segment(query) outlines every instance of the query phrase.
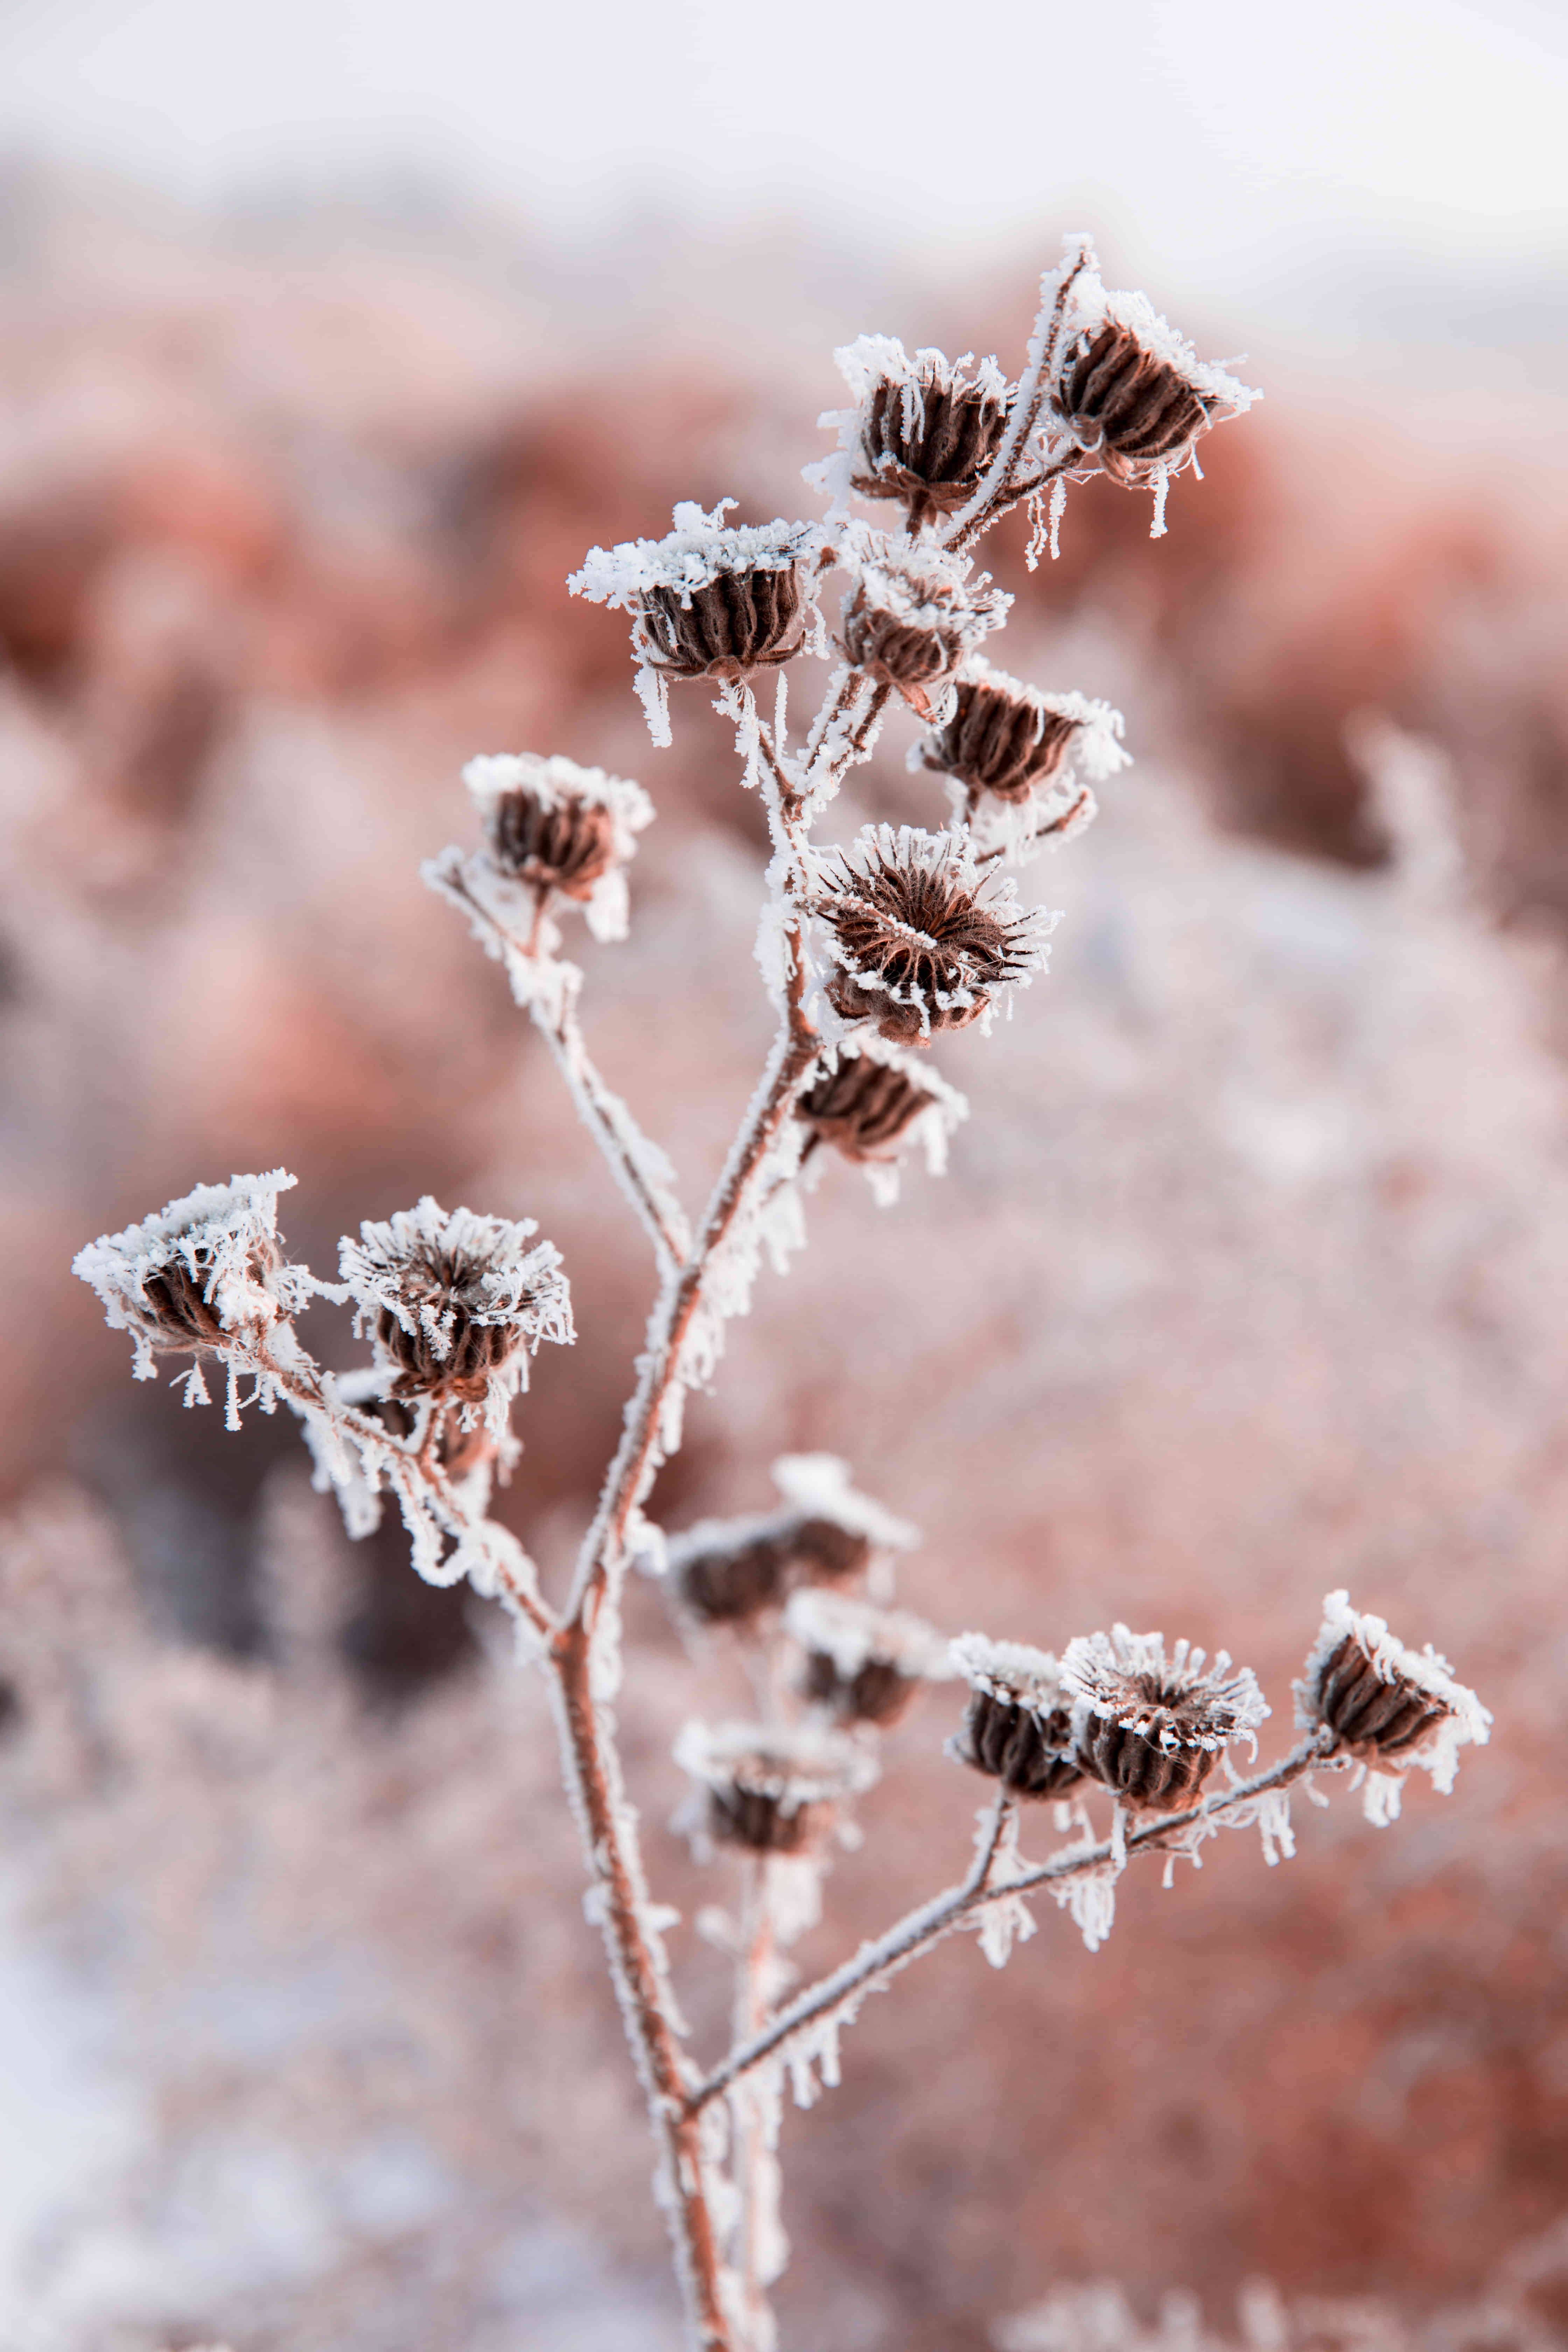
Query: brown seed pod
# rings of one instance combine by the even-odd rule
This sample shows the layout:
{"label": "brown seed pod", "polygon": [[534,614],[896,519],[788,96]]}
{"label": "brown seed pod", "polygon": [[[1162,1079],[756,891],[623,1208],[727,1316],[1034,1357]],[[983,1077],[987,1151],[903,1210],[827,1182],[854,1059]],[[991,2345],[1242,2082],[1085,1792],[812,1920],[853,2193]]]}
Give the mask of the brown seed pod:
{"label": "brown seed pod", "polygon": [[1324,1622],[1295,1692],[1297,1721],[1303,1729],[1328,1731],[1347,1753],[1373,1769],[1366,1785],[1368,1816],[1382,1824],[1396,1814],[1399,1781],[1413,1766],[1430,1771],[1436,1788],[1446,1792],[1453,1785],[1459,1747],[1489,1738],[1491,1717],[1472,1691],[1458,1681],[1445,1660],[1429,1646],[1419,1653],[1398,1642],[1382,1618],[1352,1610],[1343,1590],[1326,1595]]}
{"label": "brown seed pod", "polygon": [[841,629],[844,649],[851,663],[895,688],[924,718],[931,716],[931,694],[938,692],[991,630],[1002,625],[1012,600],[991,587],[988,578],[970,582],[968,562],[931,543],[911,550],[853,525],[845,540],[846,561],[856,570],[856,585],[844,609]]}
{"label": "brown seed pod", "polygon": [[930,1109],[935,1097],[904,1068],[860,1055],[844,1055],[832,1071],[821,1078],[796,1101],[796,1114],[822,1141],[829,1143],[847,1160],[863,1163],[894,1157],[900,1139],[915,1119]]}
{"label": "brown seed pod", "polygon": [[1070,354],[1056,387],[1053,406],[1082,447],[1098,450],[1103,468],[1126,486],[1147,485],[1155,466],[1178,466],[1210,424],[1209,409],[1201,394],[1178,369],[1142,344],[1131,329],[1109,319],[1093,336],[1083,340]]}
{"label": "brown seed pod", "polygon": [[861,1723],[885,1727],[901,1717],[925,1681],[948,1678],[947,1644],[921,1620],[830,1590],[805,1587],[792,1595],[785,1614],[785,1629],[805,1653],[801,1681],[802,1695],[844,1725]]}
{"label": "brown seed pod", "polygon": [[738,679],[755,668],[780,666],[800,649],[804,633],[805,602],[801,572],[791,567],[723,570],[706,584],[690,589],[659,583],[641,595],[639,649],[647,664],[674,678]]}
{"label": "brown seed pod", "polygon": [[1070,1643],[1062,1659],[1062,1685],[1073,1701],[1077,1753],[1080,1764],[1131,1808],[1174,1811],[1196,1795],[1222,1749],[1234,1739],[1250,1736],[1269,1713],[1250,1670],[1231,1671],[1230,1658],[1222,1651],[1205,1673],[1204,1652],[1179,1640],[1167,1659],[1161,1634],[1134,1635],[1119,1623],[1110,1635],[1100,1633]]}
{"label": "brown seed pod", "polygon": [[992,670],[958,679],[952,712],[921,743],[921,758],[927,767],[953,775],[973,793],[986,792],[1005,802],[1019,802],[1058,774],[1085,720],[1075,707],[1077,698],[1053,698]]}
{"label": "brown seed pod", "polygon": [[498,797],[489,828],[490,856],[499,871],[536,889],[553,889],[573,899],[585,900],[616,859],[616,823],[610,807],[568,797],[547,803],[536,793],[521,789]]}
{"label": "brown seed pod", "polygon": [[807,1515],[788,1520],[781,1527],[778,1540],[787,1571],[812,1580],[836,1581],[861,1572],[868,1565],[873,1550],[872,1538],[864,1529],[844,1526],[829,1517]]}
{"label": "brown seed pod", "polygon": [[669,1546],[669,1590],[680,1607],[700,1622],[712,1623],[745,1623],[784,1599],[788,1562],[773,1522],[718,1522],[709,1521],[674,1539]]}
{"label": "brown seed pod", "polygon": [[1321,1718],[1352,1752],[1391,1756],[1415,1746],[1449,1711],[1447,1705],[1399,1676],[1385,1680],[1354,1635],[1348,1634],[1321,1669],[1317,1694]]}
{"label": "brown seed pod", "polygon": [[1084,1769],[1075,1752],[1070,1707],[1062,1689],[1058,1663],[1053,1654],[1024,1644],[993,1642],[979,1634],[965,1634],[951,1644],[954,1664],[971,1684],[963,1727],[950,1746],[950,1753],[972,1769],[1000,1781],[1012,1794],[1033,1800],[1063,1798],[1084,1780]]}
{"label": "brown seed pod", "polygon": [[840,853],[838,867],[830,873],[816,908],[836,941],[839,969],[826,985],[829,1001],[844,1020],[874,1020],[879,1035],[896,1043],[923,1045],[937,1032],[965,1027],[984,1014],[997,987],[1024,981],[1045,959],[1037,917],[1017,912],[1007,896],[982,898],[975,868],[953,837],[883,827],[867,830],[853,851]]}
{"label": "brown seed pod", "polygon": [[936,351],[920,351],[911,359],[893,339],[866,338],[845,356],[852,362],[851,382],[863,386],[850,478],[852,488],[869,499],[899,499],[906,503],[911,530],[933,514],[956,511],[971,499],[1001,446],[1007,423],[1007,387],[994,362],[986,361],[971,375],[968,358],[952,363]]}
{"label": "brown seed pod", "polygon": [[305,1270],[286,1265],[276,1234],[277,1197],[295,1181],[279,1170],[267,1175],[235,1177],[226,1185],[202,1186],[136,1225],[93,1242],[76,1255],[72,1270],[99,1293],[110,1328],[128,1331],[135,1343],[137,1377],[150,1376],[155,1356],[166,1353],[226,1356],[256,1366],[252,1343],[270,1326],[307,1303],[315,1286]]}
{"label": "brown seed pod", "polygon": [[862,1748],[838,1734],[807,1725],[769,1726],[733,1723],[711,1727],[696,1722],[686,1725],[676,1746],[676,1759],[704,1794],[700,1827],[714,1843],[738,1845],[756,1853],[795,1855],[820,1843],[831,1827],[839,1805],[876,1779],[876,1762]]}

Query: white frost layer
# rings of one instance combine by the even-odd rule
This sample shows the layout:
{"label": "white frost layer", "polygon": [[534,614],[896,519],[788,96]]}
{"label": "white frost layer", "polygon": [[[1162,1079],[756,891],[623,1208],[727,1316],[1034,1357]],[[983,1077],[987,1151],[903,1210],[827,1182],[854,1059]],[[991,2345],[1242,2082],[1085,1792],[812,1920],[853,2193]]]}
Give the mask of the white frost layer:
{"label": "white frost layer", "polygon": [[[600,768],[584,768],[562,754],[480,754],[467,761],[462,778],[488,829],[492,824],[500,803],[509,794],[524,793],[547,812],[574,804],[606,809],[611,815],[614,864],[596,881],[582,906],[591,934],[605,943],[624,940],[627,934],[628,907],[624,865],[636,854],[636,835],[654,821],[654,803],[639,782],[611,775]],[[497,880],[504,885],[510,878],[498,874]],[[557,897],[556,904],[574,903]]]}
{"label": "white frost layer", "polygon": [[1056,1654],[1022,1643],[994,1640],[978,1632],[967,1632],[954,1638],[949,1646],[952,1670],[978,1692],[1006,1701],[1019,1703],[1043,1717],[1062,1708],[1068,1703]]}
{"label": "white frost layer", "polygon": [[848,1464],[840,1457],[823,1453],[780,1456],[771,1466],[773,1482],[785,1501],[802,1515],[827,1518],[848,1532],[863,1535],[874,1545],[884,1549],[905,1550],[916,1549],[921,1539],[919,1531],[852,1486]]}
{"label": "white frost layer", "polygon": [[714,1789],[737,1788],[777,1800],[786,1813],[805,1804],[839,1800],[862,1792],[875,1783],[879,1769],[871,1750],[845,1736],[808,1723],[766,1725],[732,1721],[711,1726],[693,1718],[681,1728],[673,1750],[676,1762],[696,1782]]}
{"label": "white frost layer", "polygon": [[1494,1718],[1473,1690],[1458,1682],[1448,1661],[1429,1643],[1418,1652],[1400,1642],[1382,1617],[1352,1609],[1345,1588],[1325,1595],[1323,1622],[1306,1663],[1304,1675],[1293,1686],[1298,1727],[1314,1729],[1321,1721],[1315,1697],[1329,1661],[1346,1638],[1354,1638],[1380,1679],[1388,1684],[1404,1683],[1446,1710],[1440,1719],[1415,1747],[1368,1769],[1363,1785],[1363,1811],[1373,1825],[1384,1826],[1398,1817],[1404,1775],[1412,1768],[1427,1771],[1438,1793],[1450,1794],[1457,1776],[1459,1749],[1467,1744],[1487,1745]]}
{"label": "white frost layer", "polygon": [[[1102,1632],[1071,1641],[1062,1657],[1062,1681],[1072,1697],[1094,1716],[1154,1739],[1163,1748],[1194,1748],[1216,1751],[1233,1738],[1253,1735],[1271,1711],[1250,1668],[1233,1670],[1229,1654],[1222,1650],[1205,1673],[1205,1651],[1179,1639],[1167,1655],[1162,1633],[1136,1634],[1119,1622],[1108,1635]],[[1201,1701],[1204,1713],[1177,1729],[1161,1716],[1173,1704],[1195,1698]]]}
{"label": "white frost layer", "polygon": [[631,610],[641,596],[655,589],[673,589],[686,599],[727,571],[786,570],[806,560],[820,546],[820,533],[812,526],[778,520],[766,525],[726,527],[722,517],[738,501],[725,498],[710,513],[694,501],[679,501],[673,509],[674,529],[659,540],[640,539],[606,549],[595,547],[567,583],[569,592],[592,602]]}

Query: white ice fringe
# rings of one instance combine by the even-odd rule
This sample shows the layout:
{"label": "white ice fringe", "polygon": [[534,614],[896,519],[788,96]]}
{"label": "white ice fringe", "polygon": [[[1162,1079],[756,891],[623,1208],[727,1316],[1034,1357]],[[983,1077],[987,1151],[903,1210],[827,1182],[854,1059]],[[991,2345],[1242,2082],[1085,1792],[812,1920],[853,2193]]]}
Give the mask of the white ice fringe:
{"label": "white ice fringe", "polygon": [[922,347],[909,354],[899,338],[865,333],[835,352],[833,356],[855,404],[847,409],[826,411],[818,419],[819,428],[837,432],[837,446],[829,456],[803,468],[802,479],[830,500],[826,520],[831,525],[847,514],[854,474],[870,462],[862,441],[863,409],[871,393],[882,382],[900,386],[905,435],[917,436],[924,422],[924,376],[951,379],[973,367],[973,384],[1005,403],[1008,396],[1008,383],[993,356],[975,362],[971,352],[952,362],[936,347]]}
{"label": "white ice fringe", "polygon": [[884,1663],[911,1679],[945,1680],[952,1675],[947,1644],[934,1629],[909,1612],[881,1609],[853,1595],[821,1586],[802,1586],[790,1595],[784,1612],[784,1630],[807,1651],[829,1656],[839,1676],[849,1680],[872,1660]]}
{"label": "white ice fringe", "polygon": [[1043,1717],[1068,1706],[1069,1697],[1064,1688],[1060,1663],[1054,1654],[1026,1643],[994,1640],[980,1633],[967,1632],[953,1638],[948,1646],[952,1668],[975,1691],[1007,1702],[1019,1703]]}
{"label": "white ice fringe", "polygon": [[782,1455],[772,1464],[773,1481],[786,1503],[803,1516],[828,1518],[846,1531],[865,1536],[878,1549],[908,1550],[917,1548],[921,1539],[918,1530],[851,1486],[849,1465],[843,1458],[825,1453]]}
{"label": "white ice fringe", "polygon": [[[1215,1752],[1235,1738],[1252,1737],[1270,1712],[1251,1669],[1233,1670],[1228,1654],[1221,1650],[1205,1674],[1205,1651],[1179,1639],[1167,1657],[1162,1633],[1135,1634],[1119,1622],[1110,1633],[1074,1638],[1062,1656],[1062,1678],[1068,1692],[1092,1715],[1157,1740],[1163,1748],[1194,1747]],[[1207,1719],[1184,1723],[1179,1737],[1170,1724],[1156,1721],[1162,1710],[1194,1695],[1202,1698]]]}

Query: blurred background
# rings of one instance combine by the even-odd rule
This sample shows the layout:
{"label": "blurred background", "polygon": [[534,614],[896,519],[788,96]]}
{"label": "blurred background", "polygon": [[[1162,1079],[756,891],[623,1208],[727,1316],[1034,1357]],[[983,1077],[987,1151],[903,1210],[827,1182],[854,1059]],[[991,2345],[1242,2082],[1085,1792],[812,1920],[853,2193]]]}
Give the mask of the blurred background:
{"label": "blurred background", "polygon": [[[1307,16],[1199,1],[506,11],[450,0],[4,0],[0,5],[0,808],[5,1054],[0,1611],[0,2344],[5,2352],[628,2352],[678,2342],[648,2153],[595,1944],[538,1696],[486,1611],[419,1584],[393,1532],[351,1548],[310,1493],[292,1426],[181,1412],[68,1273],[72,1250],[201,1181],[284,1162],[294,1253],[331,1271],[337,1235],[426,1192],[537,1219],[566,1254],[582,1338],[540,1366],[506,1515],[559,1570],[618,1428],[651,1271],[495,970],[423,889],[417,866],[471,829],[458,770],[479,750],[560,750],[646,782],[660,811],[633,869],[633,936],[591,950],[586,1018],[605,1064],[699,1194],[732,1128],[768,1034],[751,960],[763,836],[709,708],[676,696],[676,748],[652,752],[630,690],[625,628],[563,582],[591,543],[659,531],[674,499],[736,497],[747,520],[813,510],[798,469],[823,452],[835,347],[864,330],[994,351],[1012,373],[1064,229],[1099,236],[1110,281],[1143,288],[1267,396],[1174,488],[1169,539],[1151,545],[1147,500],[1095,482],[1070,499],[1060,560],[1029,574],[1005,525],[987,560],[1019,601],[1002,651],[1029,678],[1109,698],[1136,759],[1097,826],[1025,878],[1065,911],[1048,982],[939,1057],[974,1112],[941,1180],[881,1213],[852,1171],[829,1170],[808,1211],[811,1247],[786,1285],[769,1278],[653,1507],[670,1525],[764,1504],[785,1449],[847,1456],[861,1482],[925,1531],[900,1597],[949,1628],[1056,1644],[1116,1617],[1224,1645],[1260,1673],[1288,1739],[1290,1675],[1342,1582],[1479,1686],[1499,1716],[1454,1795],[1372,1833],[1344,1796],[1267,1872],[1250,1838],[1126,1884],[1106,1949],[1047,1916],[1003,1977],[949,1945],[869,2008],[847,2048],[847,2079],[786,2131],[784,2342],[838,2352],[981,2352],[994,2324],[1052,2288],[1121,2281],[1145,2317],[1168,2287],[1195,2291],[1217,2327],[1247,2278],[1447,2328],[1510,2258],[1534,2297],[1524,2340],[1558,2340],[1563,2283],[1527,2252],[1568,2211],[1568,208],[1562,13],[1544,0],[1331,0]],[[976,1787],[941,1754],[953,1707],[937,1694],[890,1740],[824,1926],[802,1950],[812,1970],[945,1883],[965,1854]],[[654,1874],[689,1916],[724,1893],[669,1831],[669,1741],[742,1687],[723,1650],[692,1658],[656,1593],[635,1603],[640,1664],[624,1703]],[[837,816],[928,820],[900,719]],[[678,1935],[710,2045],[724,2029],[721,1964]]]}

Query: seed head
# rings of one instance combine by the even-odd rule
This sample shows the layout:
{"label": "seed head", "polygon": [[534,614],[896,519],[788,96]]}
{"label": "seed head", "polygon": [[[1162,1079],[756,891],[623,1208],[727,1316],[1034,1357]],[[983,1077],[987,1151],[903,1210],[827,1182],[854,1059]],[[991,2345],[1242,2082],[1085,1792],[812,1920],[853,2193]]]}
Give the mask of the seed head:
{"label": "seed head", "polygon": [[285,1265],[276,1229],[278,1194],[298,1180],[280,1170],[267,1174],[233,1177],[226,1185],[204,1185],[121,1233],[100,1237],[77,1253],[72,1270],[99,1293],[110,1328],[130,1332],[135,1344],[134,1377],[153,1377],[155,1355],[181,1352],[248,1361],[259,1339],[307,1303],[315,1286],[304,1269]]}
{"label": "seed head", "polygon": [[838,1805],[872,1784],[878,1769],[866,1748],[844,1736],[811,1726],[765,1726],[733,1722],[713,1727],[692,1721],[685,1726],[675,1747],[676,1760],[706,1795],[702,1831],[712,1843],[737,1845],[760,1853],[794,1855],[819,1844],[831,1828]]}
{"label": "seed head", "polygon": [[917,1127],[925,1134],[928,1159],[936,1171],[944,1164],[946,1138],[968,1112],[963,1097],[911,1054],[872,1034],[844,1040],[825,1064],[820,1076],[796,1101],[795,1112],[818,1141],[830,1145],[850,1161],[873,1169],[887,1169],[912,1141]]}
{"label": "seed head", "polygon": [[843,645],[850,661],[895,688],[924,719],[935,717],[932,701],[988,632],[1003,625],[1012,599],[991,587],[987,578],[970,583],[968,562],[931,544],[903,550],[877,534],[855,527],[846,537],[845,552],[855,572],[856,584],[843,612]]}
{"label": "seed head", "polygon": [[910,356],[894,338],[866,336],[834,355],[858,405],[827,420],[840,425],[842,466],[820,468],[820,477],[872,499],[900,499],[906,504],[911,531],[934,514],[954,511],[968,501],[996,455],[1006,429],[1009,392],[1005,379],[992,358],[974,364],[972,353],[952,362],[939,350],[921,349]]}
{"label": "seed head", "polygon": [[1122,718],[1107,705],[1075,693],[1049,694],[1023,683],[975,658],[955,682],[953,708],[944,721],[923,739],[920,754],[924,766],[953,776],[972,800],[985,793],[1008,804],[1025,802],[1036,789],[1061,782],[1071,761],[1099,781],[1128,762],[1120,744]]}
{"label": "seed head", "polygon": [[1047,917],[1017,908],[1010,883],[984,887],[968,850],[952,835],[884,827],[864,829],[856,845],[827,866],[815,908],[830,936],[830,953],[838,968],[826,985],[827,999],[845,1021],[873,1021],[880,1036],[896,1043],[924,1045],[939,1031],[963,1028],[985,1014],[998,988],[1025,983],[1044,963]]}
{"label": "seed head", "polygon": [[950,1744],[949,1753],[979,1772],[999,1780],[1011,1793],[1029,1799],[1060,1798],[1082,1782],[1085,1769],[1075,1750],[1071,1709],[1056,1655],[1026,1644],[999,1642],[972,1632],[955,1639],[949,1649],[953,1667],[969,1684],[970,1695],[963,1728]]}
{"label": "seed head", "polygon": [[1142,294],[1109,293],[1092,268],[1075,280],[1071,316],[1058,345],[1050,398],[1053,420],[1115,480],[1128,487],[1156,487],[1191,461],[1197,441],[1211,426],[1243,412],[1258,395],[1220,367],[1200,362],[1191,345],[1173,331]]}
{"label": "seed head", "polygon": [[498,873],[542,897],[553,893],[582,904],[595,937],[625,936],[626,887],[623,867],[636,852],[636,835],[653,820],[653,804],[639,784],[576,764],[562,755],[484,755],[468,761],[462,775],[484,823],[489,860]]}
{"label": "seed head", "polygon": [[778,1457],[771,1473],[786,1507],[781,1517],[781,1538],[790,1577],[805,1582],[837,1581],[868,1568],[880,1555],[915,1548],[919,1533],[876,1501],[853,1488],[846,1461],[826,1453]]}
{"label": "seed head", "polygon": [[1401,1643],[1380,1617],[1355,1612],[1342,1589],[1325,1596],[1324,1620],[1301,1679],[1294,1686],[1298,1725],[1306,1729],[1327,1727],[1345,1751],[1373,1769],[1368,1783],[1368,1817],[1382,1823],[1396,1816],[1402,1776],[1411,1769],[1426,1769],[1441,1793],[1451,1791],[1462,1745],[1487,1743],[1492,1718],[1472,1690],[1456,1681],[1447,1661],[1428,1645],[1419,1654]]}
{"label": "seed head", "polygon": [[482,1404],[487,1426],[500,1433],[510,1397],[526,1385],[528,1360],[543,1339],[568,1344],[574,1338],[569,1289],[556,1248],[545,1241],[528,1246],[537,1224],[483,1216],[463,1207],[448,1214],[428,1195],[384,1223],[363,1222],[359,1241],[345,1237],[341,1245],[341,1274],[358,1307],[358,1327],[374,1336],[379,1359],[393,1371],[392,1395],[437,1399],[458,1409],[461,1427],[473,1427]]}
{"label": "seed head", "polygon": [[725,1521],[708,1518],[669,1539],[668,1549],[669,1589],[679,1607],[691,1617],[707,1624],[748,1623],[783,1600],[790,1565],[779,1514]]}
{"label": "seed head", "polygon": [[1179,1640],[1167,1659],[1161,1633],[1135,1634],[1118,1623],[1109,1635],[1100,1633],[1070,1642],[1062,1660],[1062,1683],[1072,1702],[1079,1761],[1130,1807],[1174,1811],[1195,1797],[1222,1749],[1233,1740],[1252,1736],[1269,1712],[1250,1669],[1233,1670],[1227,1654],[1220,1652],[1206,1673],[1204,1651]]}
{"label": "seed head", "polygon": [[886,1727],[904,1713],[923,1682],[950,1676],[946,1642],[921,1621],[905,1612],[885,1610],[836,1591],[806,1586],[792,1593],[785,1612],[785,1628],[805,1653],[801,1687],[804,1696],[842,1724],[865,1723]]}

